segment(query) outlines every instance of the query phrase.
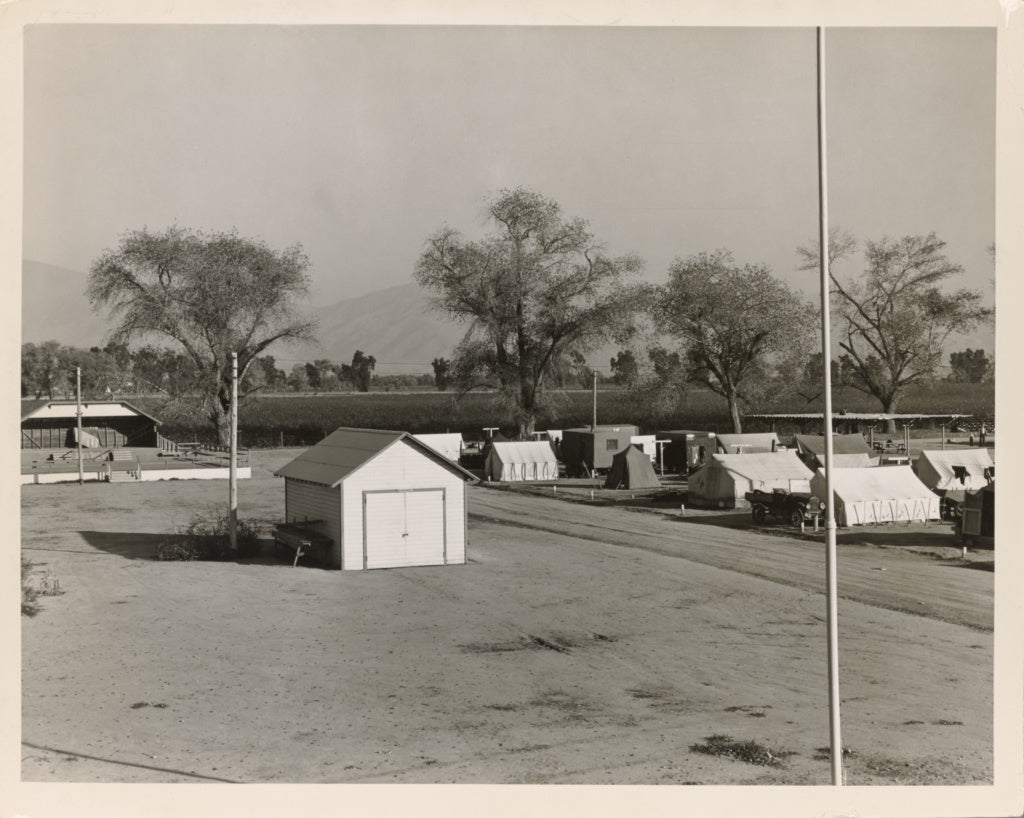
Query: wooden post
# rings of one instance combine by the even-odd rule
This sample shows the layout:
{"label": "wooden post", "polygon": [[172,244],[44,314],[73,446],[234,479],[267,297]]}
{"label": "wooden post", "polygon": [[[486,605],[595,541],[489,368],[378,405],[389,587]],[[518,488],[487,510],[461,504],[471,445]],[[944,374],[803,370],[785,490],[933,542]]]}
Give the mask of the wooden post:
{"label": "wooden post", "polygon": [[77,430],[77,449],[78,471],[78,481],[81,486],[84,482],[82,439],[83,430],[82,425],[81,384],[81,368],[76,366],[76,408]]}
{"label": "wooden post", "polygon": [[597,382],[598,374],[595,368],[593,372],[593,412],[592,431],[596,431],[597,421]]}
{"label": "wooden post", "polygon": [[232,352],[230,426],[229,444],[230,448],[229,461],[229,534],[230,548],[233,553],[237,548],[237,406],[237,353]]}

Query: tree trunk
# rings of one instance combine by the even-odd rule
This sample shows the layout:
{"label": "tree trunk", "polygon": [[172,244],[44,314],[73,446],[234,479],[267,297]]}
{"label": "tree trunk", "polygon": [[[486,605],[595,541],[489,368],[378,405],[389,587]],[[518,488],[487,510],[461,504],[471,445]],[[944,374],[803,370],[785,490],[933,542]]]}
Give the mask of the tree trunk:
{"label": "tree trunk", "polygon": [[[897,395],[890,395],[881,398],[883,413],[887,414],[891,414],[895,413],[898,399]],[[893,435],[897,433],[896,419],[890,419],[886,421],[886,434]]]}
{"label": "tree trunk", "polygon": [[225,446],[230,446],[230,410],[223,410],[218,400],[211,411],[211,419],[216,429],[218,445]]}
{"label": "tree trunk", "polygon": [[727,399],[733,426],[733,432],[737,434],[742,433],[742,425],[739,410],[739,404],[737,396],[734,394],[730,394]]}
{"label": "tree trunk", "polygon": [[521,376],[519,395],[519,406],[516,413],[516,419],[518,438],[524,440],[531,440],[535,429],[536,417],[536,390],[532,382],[526,380],[526,376]]}

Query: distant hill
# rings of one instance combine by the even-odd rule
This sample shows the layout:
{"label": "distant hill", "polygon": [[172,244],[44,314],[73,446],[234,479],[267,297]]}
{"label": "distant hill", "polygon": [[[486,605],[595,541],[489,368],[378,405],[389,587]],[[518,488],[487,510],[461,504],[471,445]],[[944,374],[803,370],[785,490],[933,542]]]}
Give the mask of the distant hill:
{"label": "distant hill", "polygon": [[24,260],[22,271],[22,342],[38,343],[48,340],[55,340],[63,344],[84,348],[102,344],[107,328],[106,321],[92,311],[85,293],[87,281],[86,274],[39,262]]}
{"label": "distant hill", "polygon": [[431,372],[430,362],[436,357],[450,358],[452,351],[464,335],[466,328],[446,320],[445,316],[431,309],[428,297],[417,284],[409,283],[340,301],[332,305],[312,310],[319,318],[318,344],[279,348],[275,356],[283,360],[324,358],[347,363],[358,349],[376,358],[378,374],[405,372]]}
{"label": "distant hill", "polygon": [[[437,357],[448,357],[466,330],[445,320],[444,316],[431,310],[426,295],[415,283],[409,283],[338,302],[322,308],[307,307],[307,311],[319,315],[319,343],[292,347],[276,346],[269,350],[287,370],[284,361],[324,359],[348,363],[357,348],[376,357],[378,374],[431,371],[430,361]],[[48,340],[83,348],[103,344],[108,328],[106,321],[92,311],[85,293],[87,278],[84,273],[25,259],[22,272],[22,342],[39,343]]]}

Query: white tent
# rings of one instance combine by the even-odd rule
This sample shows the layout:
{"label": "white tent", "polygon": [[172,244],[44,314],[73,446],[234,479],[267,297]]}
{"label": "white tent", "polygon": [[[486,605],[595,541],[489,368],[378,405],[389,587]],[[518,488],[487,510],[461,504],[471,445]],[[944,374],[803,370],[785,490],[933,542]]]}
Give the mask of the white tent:
{"label": "white tent", "polygon": [[485,477],[489,480],[500,481],[510,481],[552,480],[558,478],[558,462],[548,441],[532,442],[522,441],[502,442],[498,441],[492,444],[488,452],[484,466]]}
{"label": "white tent", "polygon": [[657,452],[656,435],[635,435],[630,438],[631,445],[637,448],[649,457],[652,463],[656,462]]}
{"label": "white tent", "polygon": [[[845,526],[889,522],[939,520],[939,498],[914,473],[910,466],[891,466],[882,468],[838,468],[831,470],[835,501],[834,511],[837,524]],[[811,492],[822,499],[827,496],[824,470],[819,470],[811,480]]]}
{"label": "white tent", "polygon": [[461,434],[457,433],[439,433],[435,434],[419,434],[413,435],[417,440],[453,462],[458,463],[462,454],[463,442]]}
{"label": "white tent", "polygon": [[768,491],[779,488],[789,491],[808,492],[812,472],[797,456],[792,450],[770,453],[730,454],[712,454],[707,463],[688,477],[688,501],[695,505],[724,507],[733,508],[745,499],[745,493],[757,489]]}
{"label": "white tent", "polygon": [[913,466],[913,471],[925,485],[937,491],[960,490],[967,490],[971,491],[983,488],[989,483],[992,476],[994,463],[987,447],[971,449],[923,451]]}

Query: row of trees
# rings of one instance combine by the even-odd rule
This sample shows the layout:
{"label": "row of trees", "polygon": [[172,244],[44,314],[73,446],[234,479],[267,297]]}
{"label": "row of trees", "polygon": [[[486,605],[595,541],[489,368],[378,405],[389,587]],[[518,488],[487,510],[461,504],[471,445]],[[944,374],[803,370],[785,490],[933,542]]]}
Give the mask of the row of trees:
{"label": "row of trees", "polygon": [[[531,435],[538,412],[556,388],[586,375],[585,353],[607,343],[643,339],[645,355],[630,353],[637,374],[632,386],[646,399],[679,400],[689,384],[701,384],[724,397],[738,432],[743,408],[782,388],[792,388],[807,376],[817,328],[817,308],[760,264],[739,264],[724,249],[675,259],[662,287],[636,281],[643,264],[637,255],[610,256],[581,219],[564,217],[558,204],[532,190],[499,190],[487,209],[494,230],[482,240],[470,241],[446,226],[428,238],[413,277],[434,296],[436,308],[467,327],[451,358],[433,361],[435,386],[465,390],[481,386],[497,388],[521,436]],[[114,328],[109,346],[91,351],[97,373],[114,366],[109,382],[123,371],[128,345],[157,341],[158,347],[143,347],[165,374],[181,372],[222,442],[227,441],[231,386],[231,353],[237,353],[240,378],[250,389],[290,382],[315,388],[346,380],[367,390],[376,361],[359,351],[348,366],[319,361],[299,365],[285,376],[265,350],[273,344],[312,340],[317,326],[297,309],[309,296],[308,260],[299,245],[279,251],[232,233],[205,233],[173,227],[162,233],[131,231],[90,266],[88,292],[93,308],[107,313]],[[905,387],[934,375],[946,339],[992,317],[975,290],[945,291],[944,283],[964,270],[944,256],[944,243],[933,234],[865,242],[863,274],[845,280],[830,272],[845,382],[876,397],[884,411],[893,412]],[[51,392],[60,383],[52,346],[42,345],[26,352],[33,374],[24,388]],[[832,263],[851,257],[857,246],[851,235],[834,232],[828,254]],[[797,248],[806,268],[817,267],[817,247]],[[978,362],[963,358],[954,370],[973,374]]]}
{"label": "row of trees", "polygon": [[[70,398],[76,393],[75,368],[80,367],[83,398],[95,400],[119,394],[146,394],[177,398],[191,397],[204,387],[187,355],[174,349],[149,346],[132,349],[123,344],[110,343],[103,347],[78,348],[47,341],[39,344],[25,343],[21,351],[21,397]],[[369,390],[372,382],[378,388],[427,387],[436,385],[436,375],[374,375],[375,358],[357,349],[350,364],[341,364],[324,359],[295,364],[289,373],[279,367],[273,354],[255,357],[239,382],[240,396],[257,392]]]}
{"label": "row of trees", "polygon": [[[451,363],[455,381],[463,390],[486,384],[500,389],[522,437],[529,436],[554,374],[581,364],[585,352],[611,340],[641,337],[646,357],[624,349],[611,363],[643,400],[679,400],[689,383],[705,386],[727,401],[735,431],[742,431],[741,410],[782,390],[811,390],[821,379],[822,356],[812,351],[820,346],[819,309],[760,264],[738,264],[727,250],[703,252],[673,261],[666,285],[638,285],[629,278],[643,266],[636,256],[609,257],[580,219],[564,219],[557,204],[529,190],[500,190],[488,209],[495,231],[481,241],[468,241],[447,226],[429,238],[414,275],[434,296],[437,308],[468,327]],[[832,305],[836,314],[841,382],[876,397],[883,412],[895,413],[906,388],[935,376],[947,338],[993,318],[977,290],[944,290],[944,284],[964,271],[944,255],[945,244],[933,234],[864,242],[864,272],[849,278],[838,277],[833,265],[854,255],[858,243],[847,233],[832,231],[828,251]],[[818,268],[819,249],[812,244],[796,250],[802,269]],[[957,376],[973,377],[980,363],[965,356],[952,362]]]}

